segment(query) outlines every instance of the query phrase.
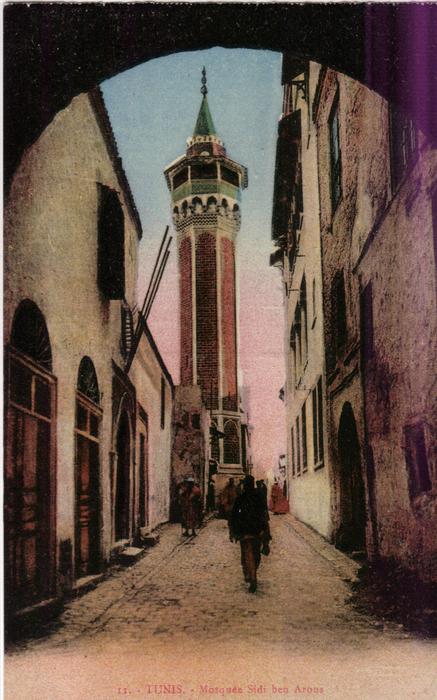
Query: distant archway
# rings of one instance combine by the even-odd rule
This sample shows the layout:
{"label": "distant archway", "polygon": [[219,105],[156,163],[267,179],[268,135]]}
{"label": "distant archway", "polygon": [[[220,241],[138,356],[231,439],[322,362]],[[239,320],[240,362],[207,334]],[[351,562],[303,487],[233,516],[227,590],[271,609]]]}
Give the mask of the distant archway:
{"label": "distant archway", "polygon": [[360,551],[365,549],[366,512],[364,483],[361,468],[361,455],[356,423],[351,404],[347,401],[342,410],[338,434],[338,451],[340,462],[340,526],[337,538],[337,546],[341,549],[348,551],[356,550]]}

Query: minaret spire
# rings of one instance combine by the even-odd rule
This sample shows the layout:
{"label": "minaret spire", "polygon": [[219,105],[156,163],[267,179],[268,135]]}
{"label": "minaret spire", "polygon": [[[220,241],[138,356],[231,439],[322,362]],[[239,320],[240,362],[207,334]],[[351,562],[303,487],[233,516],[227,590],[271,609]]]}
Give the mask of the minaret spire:
{"label": "minaret spire", "polygon": [[207,85],[206,70],[203,66],[202,72],[201,85],[201,89],[200,91],[203,97],[196,123],[193,136],[207,136],[216,135],[216,132],[212,117],[210,112],[207,98],[208,90]]}
{"label": "minaret spire", "polygon": [[202,72],[202,77],[201,81],[202,85],[201,89],[201,93],[203,96],[205,98],[208,92],[208,90],[206,84],[207,84],[206,71],[205,67],[203,67]]}

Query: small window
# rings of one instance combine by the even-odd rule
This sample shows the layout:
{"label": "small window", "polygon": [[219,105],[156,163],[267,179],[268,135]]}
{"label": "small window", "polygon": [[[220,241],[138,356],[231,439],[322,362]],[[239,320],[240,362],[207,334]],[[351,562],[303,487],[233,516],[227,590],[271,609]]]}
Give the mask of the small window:
{"label": "small window", "polygon": [[307,307],[307,303],[306,280],[304,276],[303,278],[300,289],[301,324],[302,346],[302,363],[304,366],[307,361],[308,357],[308,338]]}
{"label": "small window", "polygon": [[405,456],[408,474],[408,483],[410,498],[413,499],[422,493],[430,490],[432,486],[430,479],[426,447],[425,433],[423,423],[419,423],[412,425],[408,425],[404,427],[405,448]]}
{"label": "small window", "polygon": [[313,278],[312,283],[312,306],[313,326],[316,319],[316,280],[317,279]]}
{"label": "small window", "polygon": [[346,303],[345,294],[344,275],[342,271],[335,275],[332,285],[331,292],[332,334],[332,344],[338,355],[346,344],[347,338]]}
{"label": "small window", "polygon": [[103,185],[99,185],[98,239],[97,279],[100,291],[107,299],[123,299],[125,295],[125,241],[124,214],[117,193],[113,190]]}
{"label": "small window", "polygon": [[323,408],[322,385],[322,378],[319,377],[318,381],[312,392],[312,416],[313,438],[313,444],[314,466],[315,468],[323,466],[324,454],[323,425]]}
{"label": "small window", "polygon": [[166,401],[166,388],[165,381],[163,377],[161,377],[161,419],[160,423],[161,425],[161,429],[165,429],[165,423]]}
{"label": "small window", "polygon": [[392,185],[394,189],[398,186],[404,174],[410,165],[415,159],[417,152],[417,133],[412,121],[402,110],[393,105],[390,107],[390,134],[391,156],[391,163]]}
{"label": "small window", "polygon": [[217,179],[217,165],[214,161],[213,163],[203,163],[195,164],[191,165],[191,180],[202,179]]}
{"label": "small window", "polygon": [[302,435],[302,471],[306,472],[308,467],[307,460],[307,440],[306,417],[306,403],[303,403],[301,411]]}
{"label": "small window", "polygon": [[296,472],[297,476],[300,476],[301,472],[301,456],[300,441],[301,443],[300,436],[300,422],[299,415],[296,420]]}
{"label": "small window", "polygon": [[224,464],[240,464],[240,444],[238,427],[235,421],[229,420],[225,423],[224,430]]}
{"label": "small window", "polygon": [[339,100],[337,94],[333,105],[329,121],[330,149],[330,165],[331,187],[331,198],[333,212],[335,210],[341,197],[342,191],[341,155],[339,129]]}
{"label": "small window", "polygon": [[239,174],[223,165],[221,165],[221,179],[226,182],[230,183],[236,187],[239,187]]}
{"label": "small window", "polygon": [[370,281],[361,293],[360,300],[360,314],[361,336],[361,345],[362,361],[365,363],[369,361],[374,355],[374,333],[373,310],[373,303],[372,284]]}
{"label": "small window", "polygon": [[295,447],[294,430],[294,426],[292,426],[291,429],[291,450],[292,472],[292,476],[295,477],[296,475],[296,460]]}
{"label": "small window", "polygon": [[183,184],[188,180],[188,169],[189,168],[185,167],[174,175],[173,180],[173,189],[177,188]]}
{"label": "small window", "polygon": [[217,423],[216,421],[213,421],[210,429],[211,439],[211,458],[219,463],[220,459],[220,447]]}
{"label": "small window", "polygon": [[200,429],[201,426],[200,421],[200,414],[198,413],[193,413],[191,417],[191,422],[193,430],[194,429]]}

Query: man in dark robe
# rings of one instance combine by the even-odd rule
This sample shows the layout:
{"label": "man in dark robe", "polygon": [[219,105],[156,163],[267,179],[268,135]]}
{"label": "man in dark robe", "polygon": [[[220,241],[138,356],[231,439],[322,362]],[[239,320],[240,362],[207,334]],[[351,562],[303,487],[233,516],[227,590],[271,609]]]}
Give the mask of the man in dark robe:
{"label": "man in dark robe", "polygon": [[181,520],[184,536],[189,536],[189,531],[191,528],[192,536],[196,536],[195,528],[200,525],[201,517],[201,493],[199,488],[196,484],[194,478],[190,477],[185,479],[179,495],[180,499]]}
{"label": "man in dark robe", "polygon": [[257,570],[259,566],[261,557],[261,545],[267,545],[270,538],[267,515],[263,497],[260,491],[255,488],[254,478],[248,474],[243,481],[243,492],[235,501],[229,522],[230,541],[240,541],[241,553],[241,562],[245,581],[249,583],[249,592],[255,592],[257,588]]}

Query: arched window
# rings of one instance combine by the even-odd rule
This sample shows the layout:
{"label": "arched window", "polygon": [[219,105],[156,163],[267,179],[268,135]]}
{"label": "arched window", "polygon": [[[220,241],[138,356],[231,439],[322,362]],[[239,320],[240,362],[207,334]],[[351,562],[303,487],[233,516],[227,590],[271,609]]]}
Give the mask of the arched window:
{"label": "arched window", "polygon": [[240,443],[238,427],[236,422],[232,420],[228,420],[224,426],[224,463],[229,464],[240,464]]}
{"label": "arched window", "polygon": [[48,372],[52,372],[52,355],[50,342],[47,328],[44,317],[35,303],[29,300],[24,300],[19,306],[15,314],[12,330],[11,339],[11,344],[15,349],[19,350],[29,357]]}
{"label": "arched window", "polygon": [[192,208],[193,212],[197,214],[203,212],[203,205],[201,199],[197,197],[194,197],[192,201]]}
{"label": "arched window", "polygon": [[56,492],[55,484],[56,380],[51,373],[52,367],[52,354],[48,330],[42,313],[32,301],[26,300],[19,305],[14,318],[11,336],[11,348],[8,354],[8,371],[4,502],[5,506],[5,548],[6,564],[5,571],[8,606],[13,609],[20,609],[52,595],[55,589],[55,551],[56,529],[55,514]]}
{"label": "arched window", "polygon": [[216,210],[217,205],[217,201],[215,197],[209,197],[207,201],[207,210],[210,212],[215,212]]}
{"label": "arched window", "polygon": [[85,356],[81,361],[79,366],[77,388],[80,392],[94,403],[98,405],[100,404],[100,397],[98,383],[96,374],[93,363],[89,357]]}
{"label": "arched window", "polygon": [[96,373],[91,359],[86,356],[80,361],[77,383],[75,432],[76,450],[76,466],[75,470],[76,498],[75,551],[75,574],[78,578],[96,573],[100,567],[100,529],[99,525],[100,515],[100,495],[99,491],[100,477],[99,440],[100,424],[102,413],[99,406],[100,400],[100,395]]}
{"label": "arched window", "polygon": [[188,204],[186,200],[184,200],[181,207],[182,216],[185,218],[187,216],[188,210]]}

